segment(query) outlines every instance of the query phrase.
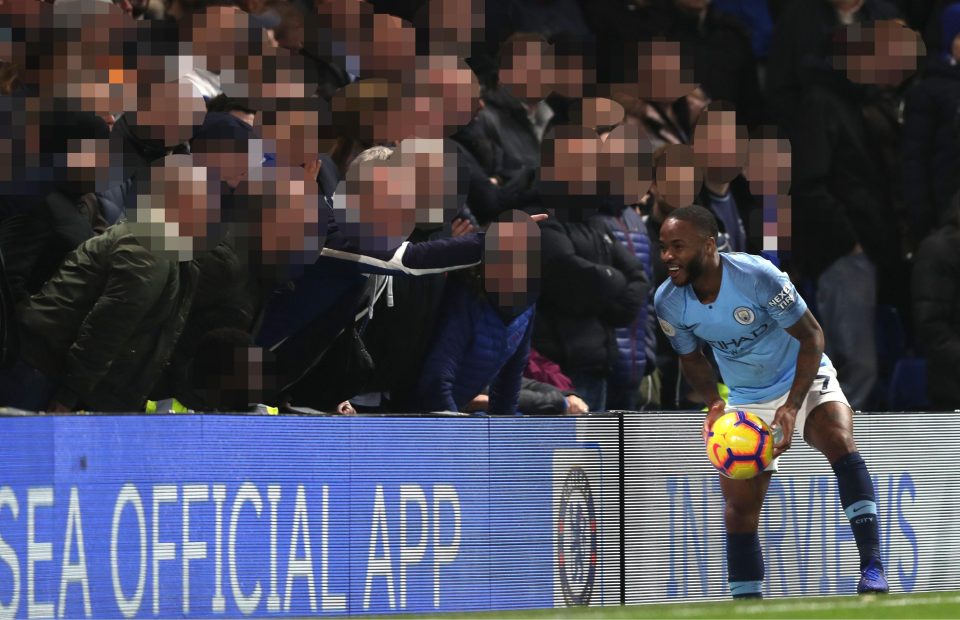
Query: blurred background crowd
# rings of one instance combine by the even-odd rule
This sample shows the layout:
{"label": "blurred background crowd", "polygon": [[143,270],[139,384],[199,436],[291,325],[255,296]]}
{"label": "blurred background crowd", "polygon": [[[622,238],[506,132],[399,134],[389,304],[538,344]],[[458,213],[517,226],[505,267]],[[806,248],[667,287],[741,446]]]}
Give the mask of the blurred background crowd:
{"label": "blurred background crowd", "polygon": [[960,409],[960,4],[943,0],[24,0],[0,0],[0,406],[37,411],[449,412],[528,415],[700,408],[652,311],[653,292],[667,278],[659,253],[659,224],[676,208],[699,203],[717,216],[720,251],[761,253],[789,274],[823,325],[828,350],[853,409]]}

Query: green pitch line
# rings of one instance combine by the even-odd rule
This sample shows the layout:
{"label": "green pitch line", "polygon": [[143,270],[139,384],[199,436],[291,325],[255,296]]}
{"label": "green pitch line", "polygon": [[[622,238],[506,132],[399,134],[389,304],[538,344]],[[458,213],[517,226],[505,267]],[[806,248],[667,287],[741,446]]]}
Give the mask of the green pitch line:
{"label": "green pitch line", "polygon": [[[606,620],[683,619],[714,618],[724,620],[740,620],[753,618],[790,619],[872,619],[876,618],[921,619],[960,619],[960,593],[944,592],[906,595],[825,597],[803,597],[747,602],[730,601],[711,603],[648,605],[617,607],[604,607],[450,614],[419,614],[418,618],[434,619],[461,618],[468,620]],[[400,614],[388,616],[365,616],[362,618],[412,618],[413,616]]]}

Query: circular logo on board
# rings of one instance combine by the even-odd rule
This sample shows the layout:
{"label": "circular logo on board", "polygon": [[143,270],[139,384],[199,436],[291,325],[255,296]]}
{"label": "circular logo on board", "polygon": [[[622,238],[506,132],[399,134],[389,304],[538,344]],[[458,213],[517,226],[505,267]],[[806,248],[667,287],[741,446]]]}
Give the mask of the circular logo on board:
{"label": "circular logo on board", "polygon": [[668,322],[662,319],[658,318],[659,323],[663,331],[668,337],[672,337],[676,335],[676,331],[674,327]]}
{"label": "circular logo on board", "polygon": [[572,466],[566,476],[561,494],[557,527],[557,562],[564,601],[567,606],[585,606],[589,604],[593,589],[598,561],[598,531],[595,504],[588,478],[584,470],[578,466]]}
{"label": "circular logo on board", "polygon": [[752,324],[755,320],[755,313],[749,307],[739,307],[734,310],[733,316],[739,324],[744,325]]}

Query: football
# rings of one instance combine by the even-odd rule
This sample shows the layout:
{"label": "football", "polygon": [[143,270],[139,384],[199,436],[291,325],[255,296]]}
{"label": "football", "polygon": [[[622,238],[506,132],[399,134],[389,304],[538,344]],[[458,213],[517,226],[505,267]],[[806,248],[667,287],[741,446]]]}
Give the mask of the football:
{"label": "football", "polygon": [[770,428],[764,421],[754,414],[740,410],[736,410],[725,414],[716,420],[708,436],[707,445],[707,453],[711,463],[722,475],[735,479],[750,479],[762,472],[773,460],[773,440]]}

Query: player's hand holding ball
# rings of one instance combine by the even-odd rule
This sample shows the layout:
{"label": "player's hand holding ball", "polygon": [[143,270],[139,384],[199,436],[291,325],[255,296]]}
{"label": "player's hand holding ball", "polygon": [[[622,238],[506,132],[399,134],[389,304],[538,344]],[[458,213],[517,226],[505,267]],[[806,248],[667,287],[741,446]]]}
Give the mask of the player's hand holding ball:
{"label": "player's hand holding ball", "polygon": [[790,448],[797,414],[797,409],[791,406],[785,404],[778,408],[775,414],[771,429],[773,434],[774,444],[774,456],[777,457]]}
{"label": "player's hand holding ball", "polygon": [[710,431],[715,421],[724,414],[726,403],[722,400],[718,400],[710,405],[707,415],[705,419],[702,434],[704,444],[707,443]]}

